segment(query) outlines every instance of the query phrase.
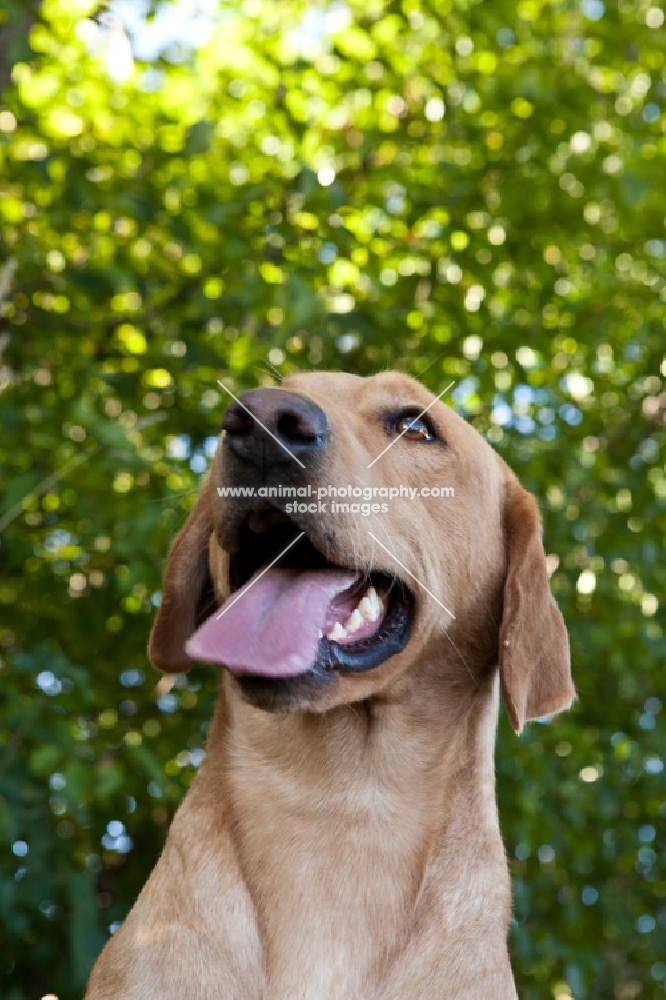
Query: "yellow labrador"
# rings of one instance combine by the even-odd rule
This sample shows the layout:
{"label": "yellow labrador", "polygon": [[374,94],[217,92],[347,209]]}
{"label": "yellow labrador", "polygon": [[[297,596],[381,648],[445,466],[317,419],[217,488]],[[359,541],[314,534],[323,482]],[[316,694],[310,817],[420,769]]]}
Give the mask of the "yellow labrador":
{"label": "yellow labrador", "polygon": [[[493,756],[500,686],[512,726],[565,709],[574,699],[565,626],[549,590],[537,505],[479,433],[415,381],[390,371],[367,378],[335,372],[293,374],[278,388],[251,389],[229,407],[215,463],[168,557],[162,602],[150,637],[150,660],[163,671],[185,671],[194,659],[221,664],[218,698],[204,762],[173,822],[162,856],[130,914],[101,954],[90,979],[87,1000],[510,1000],[516,997],[506,940],[512,901],[496,807]],[[400,486],[453,488],[454,496],[389,499],[383,489]],[[369,508],[360,499],[316,495],[329,487],[375,488]],[[255,496],[224,496],[232,486]]]}

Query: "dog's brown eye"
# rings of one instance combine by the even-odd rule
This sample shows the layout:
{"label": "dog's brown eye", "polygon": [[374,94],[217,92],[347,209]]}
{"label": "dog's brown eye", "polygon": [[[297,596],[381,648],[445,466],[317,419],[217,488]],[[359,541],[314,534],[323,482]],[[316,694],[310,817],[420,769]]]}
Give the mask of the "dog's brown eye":
{"label": "dog's brown eye", "polygon": [[428,424],[421,418],[414,416],[407,415],[400,418],[397,423],[397,431],[405,437],[414,440],[430,441],[435,438]]}

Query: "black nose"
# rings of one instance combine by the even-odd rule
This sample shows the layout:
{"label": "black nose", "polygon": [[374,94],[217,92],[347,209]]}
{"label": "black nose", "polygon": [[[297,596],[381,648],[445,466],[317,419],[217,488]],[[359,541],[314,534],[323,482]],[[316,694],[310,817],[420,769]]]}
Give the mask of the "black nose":
{"label": "black nose", "polygon": [[287,451],[299,458],[305,455],[314,455],[323,449],[328,436],[328,422],[325,412],[313,401],[299,394],[278,388],[257,388],[245,392],[227,408],[222,427],[226,432],[226,441],[232,452],[245,460],[258,464],[267,460],[291,462]]}

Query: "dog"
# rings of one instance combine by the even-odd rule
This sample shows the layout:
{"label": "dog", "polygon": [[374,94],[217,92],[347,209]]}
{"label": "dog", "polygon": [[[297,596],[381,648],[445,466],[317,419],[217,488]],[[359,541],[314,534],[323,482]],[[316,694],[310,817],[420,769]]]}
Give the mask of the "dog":
{"label": "dog", "polygon": [[[162,855],[127,919],[106,945],[90,976],[88,1000],[516,1000],[507,944],[512,895],[496,806],[493,756],[501,690],[512,728],[568,708],[574,697],[565,624],[549,589],[538,507],[509,468],[474,429],[415,380],[391,371],[365,378],[336,371],[291,374],[279,387],[252,388],[228,406],[216,456],[187,521],[168,553],[163,594],[149,642],[149,659],[164,672],[186,671],[195,659],[221,665],[218,698],[202,765],[174,819]],[[370,491],[378,507],[310,500],[330,486]],[[384,499],[386,486],[447,486],[454,496]]]}

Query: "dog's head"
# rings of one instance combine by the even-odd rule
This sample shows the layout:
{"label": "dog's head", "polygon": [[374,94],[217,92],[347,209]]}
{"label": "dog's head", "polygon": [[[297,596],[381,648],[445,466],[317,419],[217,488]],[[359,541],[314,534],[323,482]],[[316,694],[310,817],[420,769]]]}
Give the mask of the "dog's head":
{"label": "dog's head", "polygon": [[567,708],[573,698],[566,629],[549,589],[537,504],[478,433],[416,381],[398,373],[383,373],[366,379],[339,372],[293,374],[280,388],[251,389],[229,406],[216,458],[187,522],[171,547],[165,575],[163,598],[150,639],[151,662],[164,671],[183,671],[196,659],[219,663],[231,672],[245,699],[264,709],[323,711],[338,704],[364,700],[403,682],[413,664],[446,648],[460,670],[459,684],[474,684],[499,662],[502,687],[512,725],[519,732],[525,721]]}

